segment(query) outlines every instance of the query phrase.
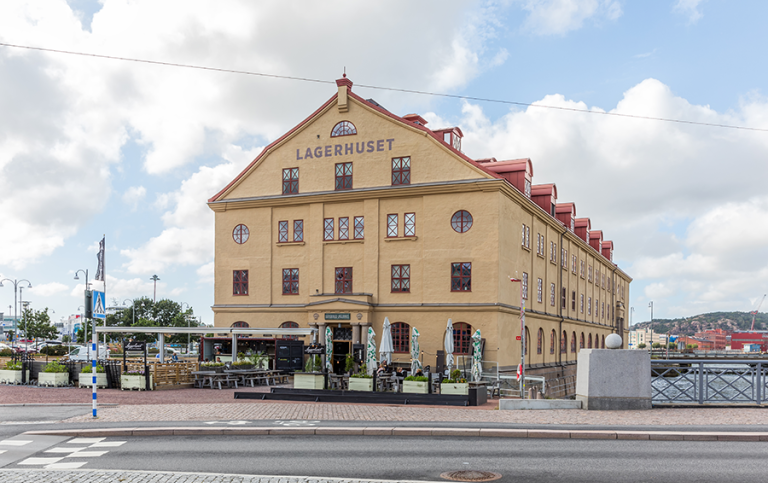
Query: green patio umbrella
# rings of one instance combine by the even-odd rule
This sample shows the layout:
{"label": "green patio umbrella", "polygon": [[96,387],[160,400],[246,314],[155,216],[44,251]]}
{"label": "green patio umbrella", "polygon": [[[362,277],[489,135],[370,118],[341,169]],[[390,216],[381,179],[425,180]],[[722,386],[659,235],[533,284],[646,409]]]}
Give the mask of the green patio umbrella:
{"label": "green patio umbrella", "polygon": [[333,365],[332,361],[333,355],[333,345],[332,330],[330,326],[327,326],[325,335],[326,353],[326,367],[329,373],[333,373]]}
{"label": "green patio umbrella", "polygon": [[368,327],[368,332],[365,363],[367,367],[367,374],[372,375],[377,369],[376,347],[375,338],[376,334],[372,327]]}
{"label": "green patio umbrella", "polygon": [[481,333],[479,329],[472,335],[473,353],[472,378],[475,382],[479,382],[481,377],[482,365],[481,340]]}
{"label": "green patio umbrella", "polygon": [[412,330],[411,343],[411,375],[415,375],[416,372],[422,367],[418,357],[420,352],[418,339],[419,337],[419,333],[415,326]]}

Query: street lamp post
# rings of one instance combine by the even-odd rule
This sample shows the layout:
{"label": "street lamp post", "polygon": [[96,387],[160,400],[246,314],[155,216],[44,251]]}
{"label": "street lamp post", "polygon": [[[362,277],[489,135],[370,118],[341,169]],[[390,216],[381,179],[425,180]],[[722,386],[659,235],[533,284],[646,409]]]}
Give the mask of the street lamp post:
{"label": "street lamp post", "polygon": [[155,274],[149,279],[152,280],[154,283],[153,301],[153,305],[156,301],[156,282],[160,280],[158,276]]}
{"label": "street lamp post", "polygon": [[653,301],[650,301],[649,305],[650,311],[650,322],[649,326],[650,332],[650,343],[649,341],[650,347],[650,351],[652,354],[653,334],[652,324],[653,322]]}
{"label": "street lamp post", "polygon": [[[88,274],[88,270],[78,269],[75,273],[74,280],[79,280],[78,272],[83,272],[85,276],[84,305],[85,312],[88,312],[88,308],[85,307],[88,303],[87,294],[89,290]],[[95,330],[96,322],[94,318],[93,325],[92,330],[93,330],[92,334],[95,334]],[[98,359],[98,345],[96,345],[96,356]],[[86,346],[90,347],[87,340],[84,339]]]}
{"label": "street lamp post", "polygon": [[[189,354],[190,350],[191,338],[189,332],[188,333],[188,334],[187,354]],[[186,321],[187,319],[188,328],[189,330],[190,325],[190,321],[189,317],[186,313],[185,316]],[[188,309],[190,308],[189,304],[185,302],[181,302],[182,312],[183,310],[183,306],[186,305]]]}
{"label": "street lamp post", "polygon": [[127,301],[131,301],[132,303],[132,325],[135,325],[135,299],[133,299],[127,298],[129,299],[125,299],[122,303],[124,303]]}
{"label": "street lamp post", "polygon": [[27,288],[32,288],[31,282],[27,279],[15,280],[7,279],[0,280],[0,287],[3,287],[3,282],[7,281],[12,283],[14,287],[14,321],[16,325],[17,331],[18,333],[18,314],[17,309],[18,305],[17,298],[17,294],[19,287],[19,283],[25,282],[28,284]]}
{"label": "street lamp post", "polygon": [[520,310],[521,332],[521,361],[518,372],[520,379],[520,385],[521,399],[526,399],[525,388],[525,359],[526,351],[525,322],[525,304],[523,296],[523,287],[522,280],[510,277],[509,276],[511,282],[516,283],[520,283]]}

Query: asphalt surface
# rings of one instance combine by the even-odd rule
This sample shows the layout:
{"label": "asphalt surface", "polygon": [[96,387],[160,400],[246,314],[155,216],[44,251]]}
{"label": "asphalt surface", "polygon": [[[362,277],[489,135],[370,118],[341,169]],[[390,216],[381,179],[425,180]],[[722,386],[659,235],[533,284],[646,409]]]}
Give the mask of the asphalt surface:
{"label": "asphalt surface", "polygon": [[[98,448],[107,451],[95,457],[83,458],[86,470],[154,470],[198,473],[295,476],[304,475],[333,478],[437,481],[444,472],[461,470],[488,471],[502,474],[501,482],[609,482],[664,481],[688,482],[715,481],[762,482],[768,470],[765,443],[632,441],[528,440],[439,437],[390,437],[386,438],[333,436],[273,436],[266,438],[240,436],[154,437],[104,438],[104,442],[125,442],[119,446]],[[24,436],[36,443],[36,452],[26,455],[33,458],[53,456],[44,449],[72,446],[74,442],[52,441],[50,436]],[[3,469],[33,468],[16,461]],[[38,438],[49,438],[47,448],[38,443]]]}

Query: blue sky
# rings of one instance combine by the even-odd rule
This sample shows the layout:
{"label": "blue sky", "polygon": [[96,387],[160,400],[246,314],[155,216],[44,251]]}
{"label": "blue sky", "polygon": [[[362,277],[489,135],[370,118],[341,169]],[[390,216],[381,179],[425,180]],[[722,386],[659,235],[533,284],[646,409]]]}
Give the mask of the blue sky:
{"label": "blue sky", "polygon": [[[433,128],[458,124],[466,134],[463,147],[469,157],[533,158],[535,183],[556,182],[561,202],[575,201],[578,217],[590,216],[593,226],[614,241],[617,264],[635,278],[631,293],[636,322],[648,319],[648,302],[653,300],[655,317],[687,316],[714,310],[750,310],[768,286],[768,198],[764,191],[768,133],[682,125],[366,89],[361,84],[768,129],[765,61],[767,3],[755,1],[675,0],[662,1],[574,0],[444,1],[439,6],[403,1],[373,2],[329,1],[325,2],[175,1],[148,2],[71,0],[7,1],[0,4],[0,42],[6,43],[313,78],[334,81],[345,68],[361,96],[372,97],[396,114],[421,113]],[[94,274],[97,241],[107,236],[108,301],[152,295],[151,275],[159,275],[158,296],[188,303],[205,322],[212,322],[213,215],[204,203],[269,143],[301,120],[335,92],[335,86],[138,64],[0,47],[0,231],[0,278],[29,279],[35,287],[24,294],[35,308],[51,307],[55,320],[78,312],[83,287],[73,280],[74,270],[87,268]],[[0,311],[13,304],[13,289],[0,287]]]}

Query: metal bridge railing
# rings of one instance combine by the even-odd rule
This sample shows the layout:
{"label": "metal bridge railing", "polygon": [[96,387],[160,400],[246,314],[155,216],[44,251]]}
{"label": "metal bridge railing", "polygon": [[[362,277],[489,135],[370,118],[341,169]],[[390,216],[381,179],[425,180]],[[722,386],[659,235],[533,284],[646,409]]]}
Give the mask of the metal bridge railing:
{"label": "metal bridge railing", "polygon": [[760,405],[764,403],[768,392],[768,362],[749,360],[704,360],[696,361],[681,359],[671,360],[651,360],[652,384],[651,400],[655,404],[751,404]]}

